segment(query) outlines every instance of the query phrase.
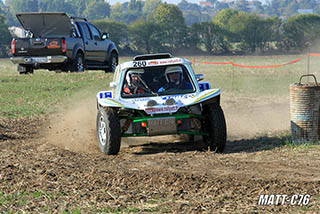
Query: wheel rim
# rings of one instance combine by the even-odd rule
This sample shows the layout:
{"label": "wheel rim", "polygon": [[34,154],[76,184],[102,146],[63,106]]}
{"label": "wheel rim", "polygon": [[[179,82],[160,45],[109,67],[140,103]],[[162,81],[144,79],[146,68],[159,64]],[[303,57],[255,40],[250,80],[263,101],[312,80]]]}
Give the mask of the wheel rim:
{"label": "wheel rim", "polygon": [[99,120],[99,140],[102,146],[104,146],[106,143],[106,122],[105,124],[104,119],[102,115]]}
{"label": "wheel rim", "polygon": [[77,67],[79,72],[83,72],[83,68],[84,69],[82,57],[78,57],[77,63]]}
{"label": "wheel rim", "polygon": [[112,72],[115,72],[117,65],[117,61],[116,56],[115,58],[113,55],[111,64],[112,70]]}

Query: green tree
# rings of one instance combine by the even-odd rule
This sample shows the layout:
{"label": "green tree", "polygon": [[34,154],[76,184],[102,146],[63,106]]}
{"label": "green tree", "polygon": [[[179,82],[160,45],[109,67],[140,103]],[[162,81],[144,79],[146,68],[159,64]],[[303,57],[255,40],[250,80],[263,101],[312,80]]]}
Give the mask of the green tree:
{"label": "green tree", "polygon": [[140,18],[141,18],[141,14],[136,11],[129,11],[125,12],[117,12],[111,13],[111,14],[110,18],[115,21],[117,21],[123,23],[130,24],[134,22]]}
{"label": "green tree", "polygon": [[110,37],[110,41],[111,40],[115,43],[117,47],[121,47],[125,46],[128,42],[128,29],[127,25],[119,22],[107,20],[108,19],[103,19],[105,20],[97,20],[92,22],[100,29],[100,31],[109,33]]}
{"label": "green tree", "polygon": [[1,0],[0,3],[0,14],[2,14],[5,18],[6,16],[6,19],[8,26],[19,25],[17,20],[11,12],[9,7],[5,5]]}
{"label": "green tree", "polygon": [[153,53],[161,51],[162,47],[162,37],[161,26],[158,24],[154,22],[150,21],[145,21],[141,19],[134,23],[129,26],[130,36],[130,40],[134,49],[144,53]]}
{"label": "green tree", "polygon": [[110,16],[110,7],[109,3],[108,3],[103,0],[92,0],[94,1],[90,1],[86,6],[86,9],[84,10],[83,15],[90,20],[96,20],[103,19]]}
{"label": "green tree", "polygon": [[159,5],[155,14],[155,20],[161,25],[163,30],[165,33],[164,40],[165,38],[165,43],[167,43],[171,49],[180,47],[183,45],[185,36],[186,36],[186,28],[185,21],[183,15],[181,11],[176,5],[168,4],[164,3],[166,4],[161,4]]}
{"label": "green tree", "polygon": [[8,56],[9,49],[10,45],[11,36],[8,29],[8,26],[6,22],[5,18],[1,13],[0,15],[0,57],[3,57]]}
{"label": "green tree", "polygon": [[27,0],[29,1],[21,0],[8,0],[10,1],[6,1],[6,3],[11,9],[13,13],[24,12],[38,12],[39,10],[38,0]]}
{"label": "green tree", "polygon": [[68,0],[68,1],[72,7],[73,9],[74,7],[74,14],[71,14],[78,17],[82,17],[83,15],[84,10],[85,12],[86,6],[89,2],[91,0]]}
{"label": "green tree", "polygon": [[161,4],[161,0],[146,0],[142,11],[143,11],[143,16],[146,18],[150,17],[149,18],[149,19],[154,17],[154,15],[159,5]]}
{"label": "green tree", "polygon": [[185,21],[187,26],[190,26],[195,23],[200,23],[201,21],[201,13],[200,13],[197,11],[186,11],[182,14],[184,14]]}
{"label": "green tree", "polygon": [[201,23],[192,25],[192,30],[193,32],[197,32],[197,36],[199,39],[200,44],[204,45],[207,52],[211,54],[224,53],[228,51],[229,49],[228,45],[224,38],[224,30],[218,25],[211,22],[203,22]]}
{"label": "green tree", "polygon": [[75,15],[75,11],[72,6],[68,1],[54,0],[41,0],[39,3],[39,10],[43,12],[50,11],[48,12],[52,12],[61,11],[66,12],[66,13]]}
{"label": "green tree", "polygon": [[[258,17],[258,16],[243,12],[239,12],[239,13],[231,17],[230,22],[230,30],[238,39],[241,43],[241,48],[242,50],[251,52],[255,52],[257,48],[263,48],[265,43],[266,43],[266,37],[264,36],[266,32],[267,25],[266,24],[267,22]],[[238,21],[241,20],[241,22]]]}
{"label": "green tree", "polygon": [[140,0],[131,0],[130,2],[126,2],[122,4],[119,3],[115,5],[112,9],[110,17],[112,20],[128,24],[130,24],[141,18],[143,16],[142,14],[143,2]]}
{"label": "green tree", "polygon": [[294,17],[290,17],[287,22],[283,26],[283,43],[284,47],[288,50],[297,50],[302,51],[307,49],[313,46],[318,42],[320,33],[320,16],[312,14],[305,14]]}
{"label": "green tree", "polygon": [[[238,15],[239,11],[237,11],[233,9],[227,8],[229,9],[225,9],[221,10],[213,20],[213,23],[217,25],[222,29],[223,29],[225,33],[225,38],[230,42],[228,43],[239,41],[239,37],[233,33],[232,32],[231,27],[232,29],[232,25],[231,21],[234,16]],[[241,24],[241,22],[238,23]]]}

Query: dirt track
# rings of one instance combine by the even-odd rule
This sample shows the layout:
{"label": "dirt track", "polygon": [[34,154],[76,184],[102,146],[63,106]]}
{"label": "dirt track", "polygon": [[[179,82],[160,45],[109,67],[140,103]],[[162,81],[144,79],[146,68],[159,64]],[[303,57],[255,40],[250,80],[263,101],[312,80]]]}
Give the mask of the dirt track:
{"label": "dirt track", "polygon": [[[83,213],[99,211],[140,212],[153,212],[182,213],[197,212],[268,213],[279,212],[290,213],[297,212],[320,213],[320,151],[319,147],[294,149],[283,146],[280,136],[288,130],[288,102],[254,102],[254,100],[243,100],[236,102],[230,100],[223,101],[228,127],[228,143],[224,154],[214,154],[207,151],[201,151],[199,145],[182,142],[173,142],[174,138],[163,137],[160,144],[158,139],[127,140],[118,156],[105,156],[99,151],[95,137],[95,112],[93,100],[82,102],[74,110],[67,109],[47,120],[43,118],[23,121],[0,121],[0,191],[7,193],[43,191],[44,195],[32,199],[26,204],[19,203],[6,205],[0,203],[0,214],[9,208],[31,212],[44,212],[46,206],[49,213],[56,211],[60,213],[65,210],[70,211],[78,207]],[[311,203],[307,207],[291,206],[258,206],[259,194],[311,194]]]}

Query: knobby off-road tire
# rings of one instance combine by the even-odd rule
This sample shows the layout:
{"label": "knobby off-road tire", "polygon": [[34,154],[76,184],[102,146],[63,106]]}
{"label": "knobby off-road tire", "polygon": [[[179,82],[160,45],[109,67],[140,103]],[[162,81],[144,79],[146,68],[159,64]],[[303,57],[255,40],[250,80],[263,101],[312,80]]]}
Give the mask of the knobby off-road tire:
{"label": "knobby off-road tire", "polygon": [[118,115],[115,109],[109,108],[100,108],[97,115],[97,139],[98,137],[99,146],[102,152],[108,155],[117,155],[120,150],[121,141],[120,122]]}
{"label": "knobby off-road tire", "polygon": [[77,53],[75,58],[72,62],[70,67],[70,71],[73,72],[84,72],[85,69],[84,58],[83,54],[79,53]]}
{"label": "knobby off-road tire", "polygon": [[108,72],[114,73],[118,64],[118,58],[117,54],[113,53],[111,53],[110,59],[108,63],[108,67],[105,71],[105,73],[110,73]]}
{"label": "knobby off-road tire", "polygon": [[227,134],[226,123],[223,111],[220,105],[216,103],[213,103],[205,107],[204,111],[204,115],[206,118],[203,124],[204,128],[205,131],[209,133],[209,136],[203,136],[204,144],[205,142],[205,147],[210,147],[210,151],[221,153],[224,150],[226,143]]}

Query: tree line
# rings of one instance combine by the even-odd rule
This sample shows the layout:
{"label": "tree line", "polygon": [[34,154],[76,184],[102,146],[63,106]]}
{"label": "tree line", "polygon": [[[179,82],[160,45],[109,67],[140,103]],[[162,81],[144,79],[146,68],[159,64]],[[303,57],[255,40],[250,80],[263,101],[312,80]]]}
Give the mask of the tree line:
{"label": "tree line", "polygon": [[320,16],[313,14],[304,14],[290,17],[288,20],[284,21],[275,16],[265,19],[253,14],[231,9],[222,9],[213,20],[208,22],[195,23],[190,26],[186,25],[185,20],[181,12],[177,6],[168,4],[160,4],[152,17],[145,19],[141,19],[131,24],[125,24],[113,21],[107,19],[94,21],[97,26],[104,31],[110,32],[111,37],[122,49],[142,53],[150,53],[168,51],[173,52],[181,50],[184,51],[188,50],[189,53],[218,55],[227,54],[250,54],[283,53],[300,53],[304,51],[308,51],[311,47],[315,49],[320,41]]}
{"label": "tree line", "polygon": [[289,17],[286,21],[277,16],[265,18],[253,13],[230,8],[220,10],[213,18],[203,17],[201,22],[195,22],[191,25],[187,23],[185,15],[180,7],[185,7],[190,10],[190,4],[183,0],[177,5],[164,3],[160,0],[146,0],[145,2],[134,0],[122,4],[118,3],[112,7],[103,0],[70,0],[66,1],[60,0],[6,0],[5,5],[0,0],[0,45],[1,50],[0,55],[4,56],[8,52],[11,38],[7,28],[14,18],[9,15],[22,11],[64,11],[70,15],[86,17],[99,27],[101,31],[110,33],[111,38],[119,48],[122,54],[130,54],[164,52],[198,54],[248,54],[263,53],[286,52],[291,51],[296,53],[304,51],[316,46],[320,29],[320,16],[315,14],[305,14]]}

